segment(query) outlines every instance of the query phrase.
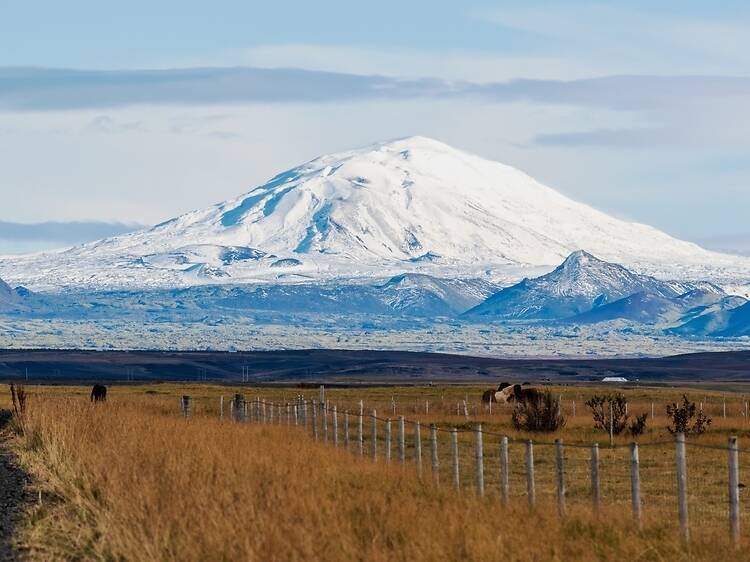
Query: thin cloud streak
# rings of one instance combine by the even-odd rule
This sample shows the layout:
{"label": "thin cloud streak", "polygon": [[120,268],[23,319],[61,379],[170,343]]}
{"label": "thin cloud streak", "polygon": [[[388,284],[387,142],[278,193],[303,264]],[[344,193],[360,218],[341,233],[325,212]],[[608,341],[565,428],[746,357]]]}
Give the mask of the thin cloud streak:
{"label": "thin cloud streak", "polygon": [[566,81],[522,79],[492,83],[456,82],[430,78],[406,79],[304,70],[237,67],[233,68],[187,68],[183,69],[102,71],[54,69],[0,68],[0,111],[42,111],[80,109],[97,109],[143,105],[229,105],[263,103],[325,103],[362,100],[399,100],[421,98],[445,99],[463,97],[477,97],[490,101],[505,102],[524,101],[536,103],[597,107],[625,111],[644,111],[721,99],[742,100],[750,96],[750,78],[713,76],[616,76]]}
{"label": "thin cloud streak", "polygon": [[143,227],[141,225],[92,221],[27,223],[0,221],[0,240],[36,242],[43,241],[54,241],[64,244],[73,244],[131,232]]}

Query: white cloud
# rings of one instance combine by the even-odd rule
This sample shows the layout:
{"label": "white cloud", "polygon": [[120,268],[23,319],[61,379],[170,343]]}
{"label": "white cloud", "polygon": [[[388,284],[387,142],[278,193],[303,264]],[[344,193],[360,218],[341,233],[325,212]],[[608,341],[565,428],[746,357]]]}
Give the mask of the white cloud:
{"label": "white cloud", "polygon": [[262,68],[295,68],[363,75],[376,75],[412,78],[428,76],[448,80],[463,80],[481,83],[506,80],[522,77],[541,79],[572,79],[595,76],[606,72],[604,67],[555,56],[516,55],[460,50],[427,51],[306,44],[259,45],[229,55],[221,61],[225,64],[245,64]]}

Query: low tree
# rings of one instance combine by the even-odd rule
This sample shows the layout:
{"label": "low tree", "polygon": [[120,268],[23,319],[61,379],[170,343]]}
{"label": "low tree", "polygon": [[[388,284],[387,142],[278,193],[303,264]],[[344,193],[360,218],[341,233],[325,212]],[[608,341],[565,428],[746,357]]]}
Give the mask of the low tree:
{"label": "low tree", "polygon": [[696,403],[692,402],[683,394],[682,404],[672,403],[666,407],[667,414],[671,419],[671,423],[668,427],[669,432],[673,434],[677,433],[690,434],[700,434],[706,431],[712,420],[704,414],[703,410],[698,411],[696,416]]}
{"label": "low tree", "polygon": [[610,419],[612,420],[611,425],[612,433],[618,435],[626,429],[628,420],[627,407],[627,400],[623,393],[612,393],[603,395],[595,395],[585,403],[591,411],[594,420],[595,428],[610,432]]}
{"label": "low tree", "polygon": [[515,428],[520,430],[538,432],[554,432],[564,427],[566,421],[564,416],[561,411],[560,402],[560,398],[547,391],[536,394],[531,398],[518,403],[513,410],[511,419]]}

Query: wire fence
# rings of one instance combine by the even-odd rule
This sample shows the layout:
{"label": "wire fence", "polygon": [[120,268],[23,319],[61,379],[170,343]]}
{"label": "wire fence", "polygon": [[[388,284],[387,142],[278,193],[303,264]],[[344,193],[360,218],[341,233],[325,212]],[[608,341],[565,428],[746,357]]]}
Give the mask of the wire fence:
{"label": "wire fence", "polygon": [[[685,541],[690,541],[690,531],[697,528],[702,532],[714,532],[723,527],[737,545],[740,540],[740,520],[750,516],[750,502],[742,502],[740,496],[745,486],[739,476],[750,470],[750,449],[739,449],[736,436],[728,436],[727,445],[697,443],[678,433],[673,439],[641,443],[614,443],[603,446],[599,444],[513,437],[486,428],[480,423],[469,421],[470,416],[493,415],[463,401],[452,407],[414,404],[418,416],[408,417],[386,402],[378,409],[361,401],[342,405],[329,403],[322,392],[319,400],[309,400],[300,395],[284,402],[268,401],[258,396],[248,399],[239,394],[226,400],[222,396],[218,404],[181,397],[180,405],[182,416],[211,415],[237,422],[287,426],[304,430],[314,439],[379,463],[398,465],[439,486],[451,486],[459,493],[473,493],[506,502],[524,501],[530,504],[555,504],[562,517],[570,505],[588,505],[596,513],[604,506],[631,513],[635,525],[640,528],[645,520],[673,521]],[[450,422],[438,424],[425,418],[443,414]],[[719,408],[720,415],[727,411],[723,403]],[[502,407],[495,407],[496,416],[503,412]]]}

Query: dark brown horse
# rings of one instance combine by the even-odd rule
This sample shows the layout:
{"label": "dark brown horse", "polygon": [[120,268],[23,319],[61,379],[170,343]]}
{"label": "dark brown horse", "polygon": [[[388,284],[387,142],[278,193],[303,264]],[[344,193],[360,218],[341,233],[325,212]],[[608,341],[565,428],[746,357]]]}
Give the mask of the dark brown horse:
{"label": "dark brown horse", "polygon": [[93,386],[91,393],[91,398],[90,398],[92,402],[102,402],[106,401],[107,389],[104,385],[97,384]]}

